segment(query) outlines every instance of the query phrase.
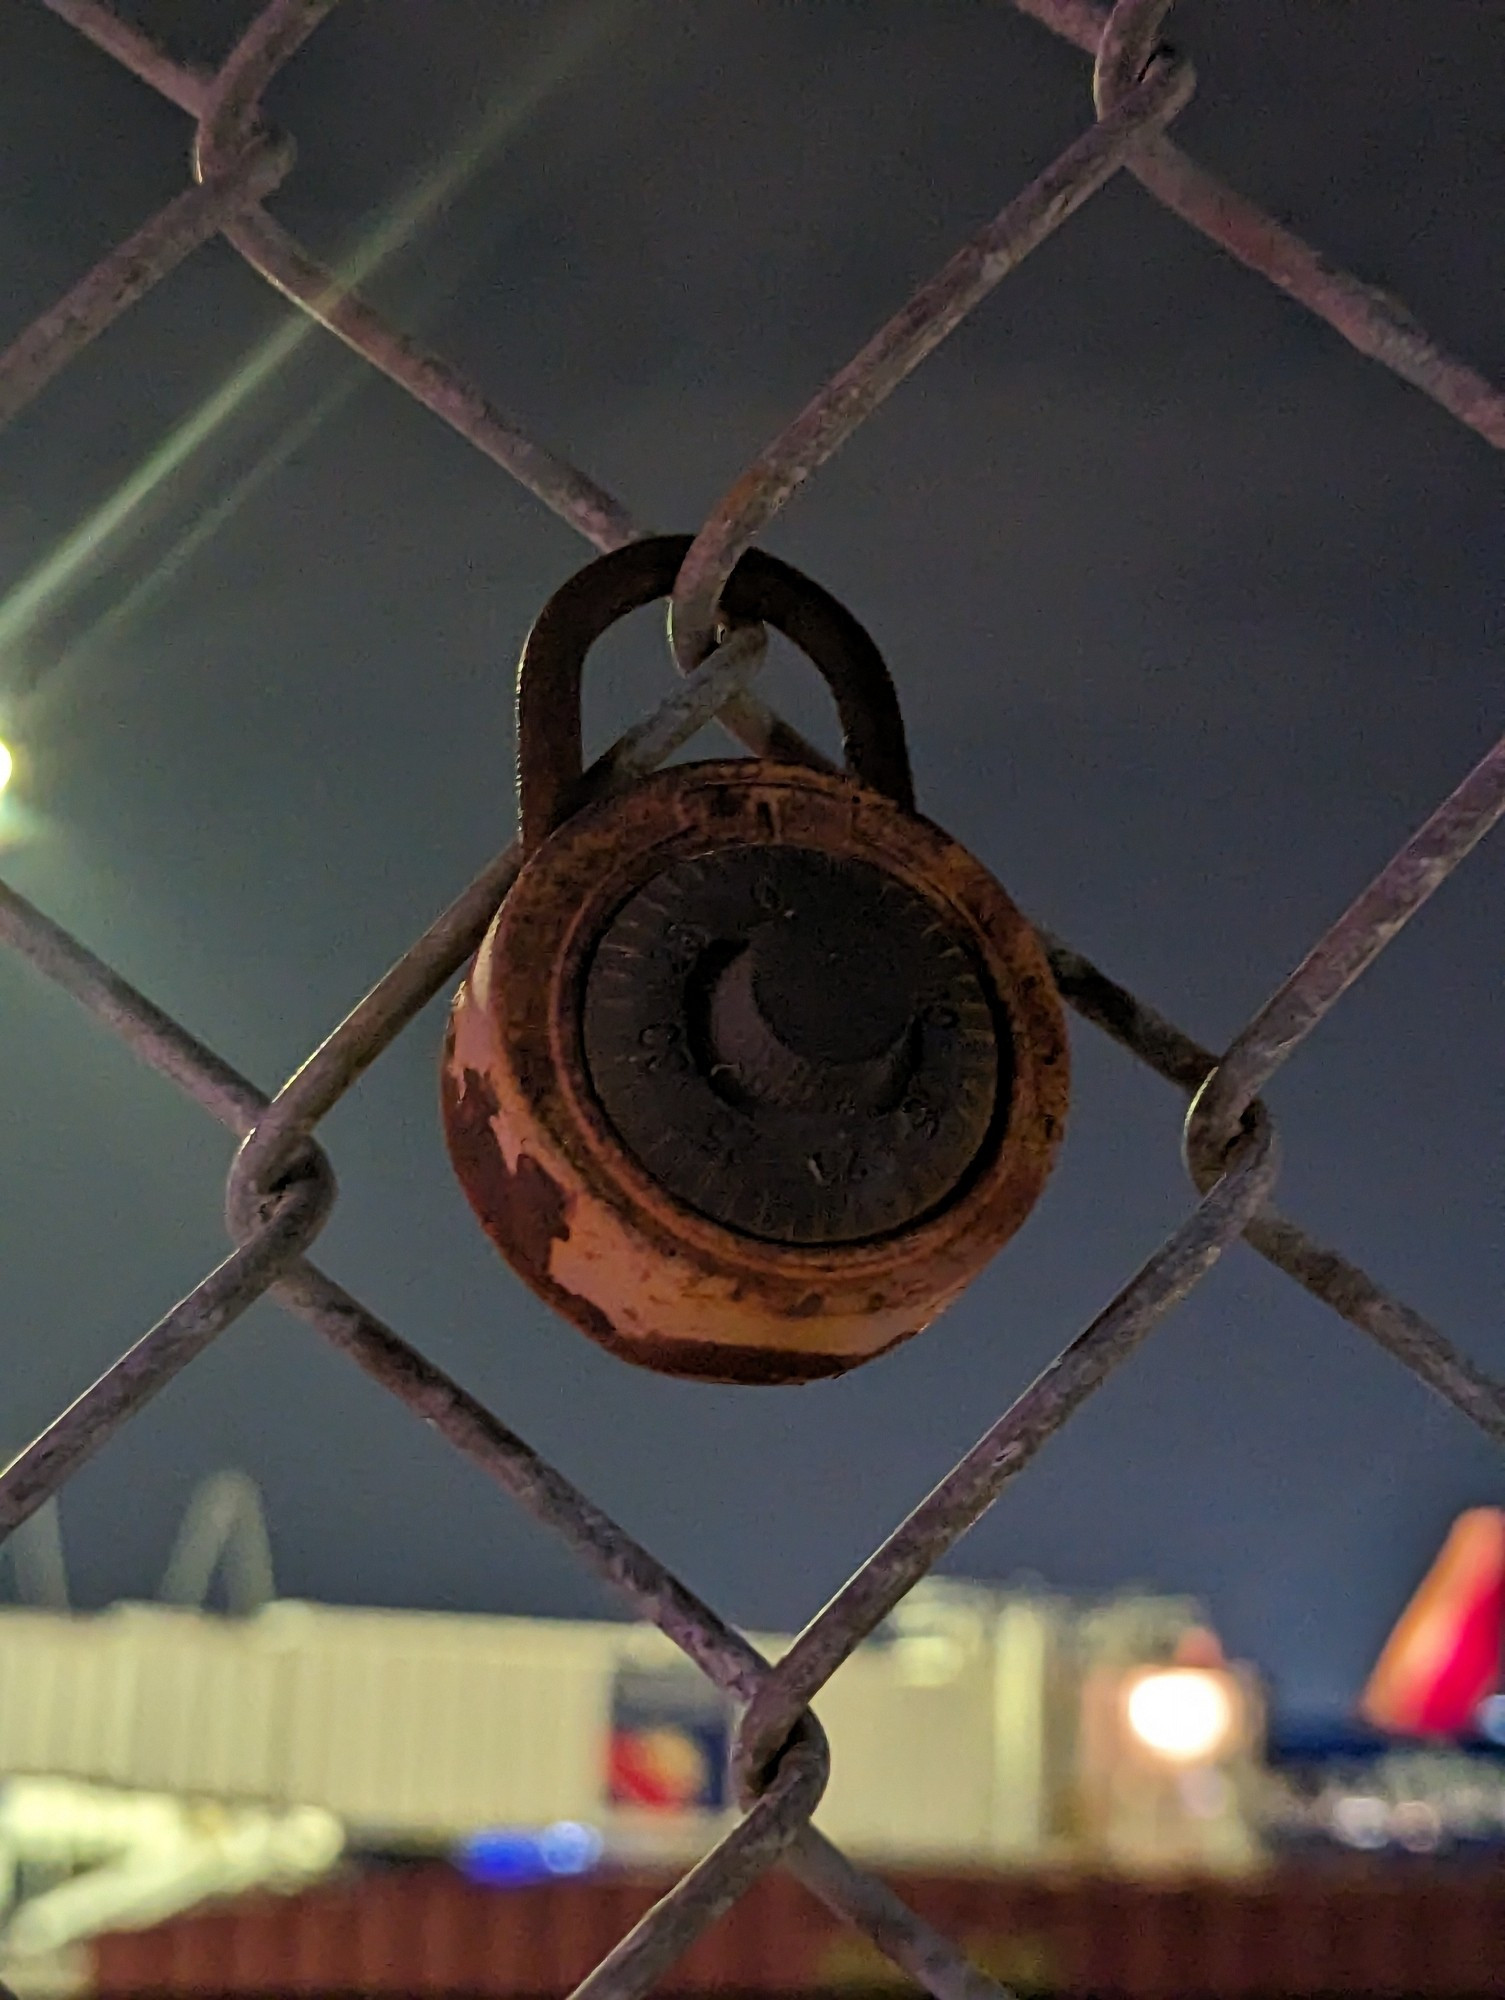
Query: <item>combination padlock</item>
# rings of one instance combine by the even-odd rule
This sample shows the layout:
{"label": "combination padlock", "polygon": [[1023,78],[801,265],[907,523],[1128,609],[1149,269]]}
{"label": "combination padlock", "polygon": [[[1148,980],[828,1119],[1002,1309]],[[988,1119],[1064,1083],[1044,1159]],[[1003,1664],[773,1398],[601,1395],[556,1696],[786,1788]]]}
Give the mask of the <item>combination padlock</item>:
{"label": "combination padlock", "polygon": [[860,624],[821,588],[764,553],[745,555],[723,593],[727,624],[762,622],[787,635],[823,673],[840,713],[847,773],[745,757],[669,767],[612,799],[581,806],[581,677],[588,649],[617,619],[672,590],[689,537],[638,541],[593,563],[558,591],[537,620],[520,658],[518,704],[522,868],[453,1003],[443,1062],[443,1113],[451,1161],[485,1232],[537,1294],[614,1354],[670,1374],[744,1383],[791,1383],[841,1373],[926,1327],[1016,1230],[1044,1188],[1061,1137],[1069,1081],[1061,1002],[1038,939],[997,883],[965,849],[916,813],[902,718],[884,661]]}

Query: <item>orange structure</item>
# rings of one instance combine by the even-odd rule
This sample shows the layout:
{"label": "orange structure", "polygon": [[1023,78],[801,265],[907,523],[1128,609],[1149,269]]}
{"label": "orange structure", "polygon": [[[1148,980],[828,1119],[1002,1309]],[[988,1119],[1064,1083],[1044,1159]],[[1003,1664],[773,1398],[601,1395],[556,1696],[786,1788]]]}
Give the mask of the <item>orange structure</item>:
{"label": "orange structure", "polygon": [[1457,1735],[1470,1731],[1481,1703],[1497,1690],[1500,1680],[1502,1631],[1505,1627],[1505,1510],[1479,1507],[1459,1516],[1433,1564],[1389,1637],[1362,1696],[1361,1712],[1377,1728],[1413,1736]]}

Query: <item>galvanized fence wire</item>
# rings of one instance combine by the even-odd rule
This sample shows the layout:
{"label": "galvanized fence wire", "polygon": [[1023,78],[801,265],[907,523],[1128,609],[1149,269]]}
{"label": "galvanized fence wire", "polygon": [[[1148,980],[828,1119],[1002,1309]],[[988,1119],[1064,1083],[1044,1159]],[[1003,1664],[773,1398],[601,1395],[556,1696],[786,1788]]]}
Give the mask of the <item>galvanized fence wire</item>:
{"label": "galvanized fence wire", "polygon": [[[1364,1272],[1272,1209],[1278,1143],[1257,1092],[1505,810],[1505,740],[1462,781],[1219,1056],[1205,1049],[1065,944],[1042,932],[1064,1000],[1190,1098],[1184,1153],[1199,1198],[1185,1220],[811,1621],[776,1667],[505,1424],[308,1259],[338,1194],[332,1166],[313,1135],[320,1121],[474,952],[518,872],[517,843],[490,862],[271,1098],[16,892],[0,883],[0,937],[240,1140],[225,1189],[233,1252],[0,1473],[0,1537],[22,1524],[135,1412],[256,1299],[268,1295],[305,1320],[565,1542],[637,1616],[654,1624],[743,1709],[734,1762],[743,1817],[602,1962],[578,1991],[594,2000],[640,1996],[766,1868],[781,1863],[940,2000],[996,2000],[1000,1990],[874,1876],[858,1868],[811,1825],[830,1767],[826,1741],[808,1705],[833,1674],[1091,1394],[1240,1238],[1396,1357],[1481,1429],[1505,1444],[1505,1389]],[[673,649],[688,678],[588,773],[589,791],[618,791],[657,767],[713,716],[756,752],[822,764],[826,760],[752,691],[764,637],[744,630],[714,646],[718,597],[737,561],[785,502],[999,281],[1122,168],[1171,210],[1494,445],[1505,446],[1505,395],[1427,336],[1403,305],[1346,272],[1191,159],[1166,133],[1196,88],[1193,68],[1158,40],[1171,0],[1014,0],[1015,5],[1094,57],[1092,123],[898,311],[741,474],[707,516],[680,571],[670,608]],[[272,0],[213,74],[181,64],[100,0],[41,1],[196,121],[193,180],[0,355],[0,422],[30,402],[75,355],[209,237],[221,234],[274,288],[458,432],[603,552],[645,533],[613,496],[495,407],[462,373],[397,330],[284,230],[262,207],[293,167],[292,142],[263,128],[260,97],[337,0]]]}

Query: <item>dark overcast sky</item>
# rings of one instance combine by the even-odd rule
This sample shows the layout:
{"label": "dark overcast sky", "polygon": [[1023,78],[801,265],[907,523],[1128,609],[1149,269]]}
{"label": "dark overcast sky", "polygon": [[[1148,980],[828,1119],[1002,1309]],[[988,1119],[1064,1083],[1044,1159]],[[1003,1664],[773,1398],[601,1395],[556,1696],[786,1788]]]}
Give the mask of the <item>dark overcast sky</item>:
{"label": "dark overcast sky", "polygon": [[[1021,905],[1210,1045],[1219,1047],[1500,729],[1500,468],[1487,448],[1120,180],[1014,275],[778,521],[767,543],[847,600],[885,649],[907,709],[922,807],[983,856]],[[531,616],[588,552],[567,527],[317,330],[267,361],[289,311],[218,243],[140,305],[12,426],[0,449],[0,712],[26,763],[4,824],[8,878],[260,1082],[274,1087],[511,831],[512,665]],[[747,459],[881,320],[1089,117],[1088,64],[1000,1],[369,0],[336,13],[276,86],[270,114],[300,141],[299,168],[271,208],[325,256],[355,249],[396,212],[422,217],[366,289],[660,529],[689,529]],[[317,1256],[740,1622],[799,1623],[1188,1210],[1177,1094],[1074,1022],[1075,1101],[1061,1166],[1035,1218],[943,1323],[840,1383],[775,1393],[674,1384],[615,1363],[536,1303],[488,1250],[448,1172],[435,1110],[441,1000],[325,1125],[343,1196]],[[1264,1665],[1285,1709],[1343,1708],[1455,1510],[1505,1495],[1493,1450],[1366,1341],[1239,1248],[958,1548],[954,1572],[1098,1588],[1136,1581],[1203,1594],[1231,1645]],[[264,1306],[234,1328],[76,1481],[63,1507],[79,1601],[150,1591],[193,1482],[232,1462],[264,1483],[283,1590],[342,1601],[578,1614],[607,1607],[567,1554],[303,1326]],[[1178,130],[1190,147],[1499,377],[1505,156],[1501,9],[1459,1],[1188,5],[1174,19],[1202,86]],[[1271,1088],[1286,1147],[1280,1202],[1501,1370],[1501,1039],[1505,884],[1498,842],[1468,862]],[[221,1256],[226,1137],[19,965],[1,960],[0,1339],[6,1443],[22,1442]],[[183,183],[189,122],[27,0],[0,0],[0,342]],[[606,654],[587,708],[597,742],[669,684],[652,624]],[[141,5],[178,50],[215,57],[253,8]],[[778,697],[830,740],[817,689],[781,665]],[[108,536],[102,513],[150,463],[162,474]]]}

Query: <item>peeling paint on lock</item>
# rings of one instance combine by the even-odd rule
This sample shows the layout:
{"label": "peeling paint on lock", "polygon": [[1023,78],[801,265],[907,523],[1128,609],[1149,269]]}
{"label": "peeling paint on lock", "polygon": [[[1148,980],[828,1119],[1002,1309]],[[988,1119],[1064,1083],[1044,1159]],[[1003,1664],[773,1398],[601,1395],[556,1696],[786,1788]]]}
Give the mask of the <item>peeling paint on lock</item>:
{"label": "peeling paint on lock", "polygon": [[505,1258],[541,1298],[610,1351],[668,1374],[783,1384],[839,1374],[928,1326],[1020,1225],[1042,1191],[1059,1145],[1068,1096],[1063,1014],[1043,952],[1031,929],[981,864],[913,809],[901,724],[886,671],[861,626],[814,585],[766,556],[745,557],[726,592],[729,619],[765,619],[803,645],[837,693],[852,776],[742,758],[671,768],[614,799],[573,810],[580,779],[578,676],[591,640],[626,609],[668,593],[688,540],[664,537],[607,556],[565,587],[533,628],[519,676],[525,863],[453,1004],[443,1061],[443,1113],[451,1161],[480,1222]]}

